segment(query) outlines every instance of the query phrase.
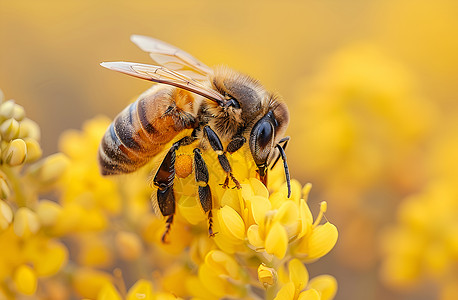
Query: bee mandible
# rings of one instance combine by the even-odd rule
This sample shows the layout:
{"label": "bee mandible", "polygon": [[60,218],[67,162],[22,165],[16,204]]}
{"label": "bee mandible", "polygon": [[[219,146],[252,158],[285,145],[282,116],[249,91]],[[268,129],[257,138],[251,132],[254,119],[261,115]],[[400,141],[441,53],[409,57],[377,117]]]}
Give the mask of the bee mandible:
{"label": "bee mandible", "polygon": [[[232,181],[237,188],[241,188],[239,181],[233,175],[232,168],[226,155],[234,153],[247,143],[256,166],[260,180],[266,185],[269,165],[273,166],[282,158],[288,190],[288,198],[291,194],[290,176],[286,159],[285,149],[290,137],[284,135],[289,122],[289,112],[286,105],[277,94],[266,91],[258,81],[248,76],[225,67],[210,68],[189,54],[167,43],[146,36],[134,35],[130,38],[139,48],[149,53],[157,65],[153,65],[128,62],[103,62],[102,66],[125,74],[162,84],[155,85],[144,93],[135,101],[118,114],[107,130],[101,142],[98,154],[100,169],[103,175],[125,174],[137,170],[163,151],[166,144],[173,143],[158,168],[152,181],[157,190],[155,196],[160,213],[166,218],[166,229],[162,237],[164,243],[170,230],[175,212],[174,180],[176,152],[182,146],[195,145],[193,153],[194,176],[197,184],[200,203],[209,220],[209,234],[213,236],[212,221],[212,194],[208,184],[209,176],[207,166],[200,152],[212,149],[216,152],[219,163],[226,174],[224,189]],[[172,142],[185,129],[193,130],[189,135]]]}

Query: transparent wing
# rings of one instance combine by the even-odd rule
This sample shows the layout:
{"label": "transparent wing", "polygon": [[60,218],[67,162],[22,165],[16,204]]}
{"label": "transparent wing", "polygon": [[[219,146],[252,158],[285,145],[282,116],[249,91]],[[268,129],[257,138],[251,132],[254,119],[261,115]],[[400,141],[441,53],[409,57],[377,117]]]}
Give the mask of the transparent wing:
{"label": "transparent wing", "polygon": [[144,51],[149,52],[151,57],[156,63],[165,67],[171,70],[180,72],[180,73],[196,80],[202,80],[213,70],[186,52],[176,47],[162,41],[150,37],[139,35],[131,35],[131,41]]}
{"label": "transparent wing", "polygon": [[137,63],[129,62],[103,62],[100,66],[136,77],[152,81],[154,82],[166,84],[181,88],[202,96],[216,102],[222,106],[225,101],[224,97],[216,91],[206,87],[202,84],[189,77],[161,66],[157,66]]}

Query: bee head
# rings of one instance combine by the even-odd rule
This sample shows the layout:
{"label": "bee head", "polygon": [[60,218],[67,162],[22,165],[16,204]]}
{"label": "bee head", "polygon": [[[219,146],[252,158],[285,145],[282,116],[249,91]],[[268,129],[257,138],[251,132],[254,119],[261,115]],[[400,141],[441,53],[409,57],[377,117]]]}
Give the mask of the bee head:
{"label": "bee head", "polygon": [[255,163],[256,163],[261,181],[265,184],[267,183],[267,169],[270,163],[275,156],[278,155],[278,150],[276,146],[283,137],[289,122],[289,113],[286,104],[282,102],[278,102],[274,95],[271,99],[268,112],[255,123],[250,133],[249,144],[250,150]]}

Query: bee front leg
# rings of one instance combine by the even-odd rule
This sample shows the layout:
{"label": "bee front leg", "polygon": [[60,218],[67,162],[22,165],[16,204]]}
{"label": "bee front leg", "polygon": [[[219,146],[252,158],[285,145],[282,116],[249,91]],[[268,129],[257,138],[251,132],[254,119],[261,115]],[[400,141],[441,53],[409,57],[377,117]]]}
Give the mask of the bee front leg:
{"label": "bee front leg", "polygon": [[211,190],[208,184],[209,176],[208,169],[205,162],[202,157],[200,151],[197,147],[194,151],[194,160],[195,176],[195,180],[198,186],[198,193],[200,202],[202,207],[204,211],[208,216],[208,221],[209,223],[208,228],[209,236],[214,236],[213,228],[212,209],[212,197]]}
{"label": "bee front leg", "polygon": [[218,160],[221,166],[226,173],[227,175],[225,183],[222,187],[227,187],[226,182],[227,182],[229,177],[230,177],[238,189],[242,188],[241,187],[241,186],[237,179],[233,176],[232,169],[224,151],[221,141],[217,135],[209,126],[206,126],[202,129],[204,129],[204,133],[206,136],[212,149],[215,151],[218,156]]}
{"label": "bee front leg", "polygon": [[162,237],[162,242],[166,244],[166,238],[170,231],[173,221],[173,217],[175,213],[175,197],[173,187],[175,172],[176,151],[182,146],[191,144],[196,139],[191,136],[187,136],[174,143],[164,158],[155,175],[153,181],[154,186],[157,187],[157,204],[162,216],[167,217],[166,224],[166,229]]}
{"label": "bee front leg", "polygon": [[227,146],[226,148],[227,152],[231,154],[235,152],[241,148],[246,142],[246,138],[242,136],[234,136]]}

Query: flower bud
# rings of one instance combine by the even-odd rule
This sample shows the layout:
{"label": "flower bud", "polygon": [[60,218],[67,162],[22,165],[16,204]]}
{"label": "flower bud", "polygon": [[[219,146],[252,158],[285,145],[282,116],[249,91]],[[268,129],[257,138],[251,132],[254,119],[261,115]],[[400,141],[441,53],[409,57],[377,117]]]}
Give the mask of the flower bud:
{"label": "flower bud", "polygon": [[47,157],[43,160],[33,165],[29,170],[30,174],[35,177],[44,184],[50,184],[56,181],[63,173],[69,164],[69,160],[64,154],[60,153],[56,153]]}
{"label": "flower bud", "polygon": [[43,226],[51,226],[55,224],[58,218],[62,211],[62,207],[58,204],[55,202],[48,200],[41,200],[38,204],[36,211],[38,218]]}
{"label": "flower bud", "polygon": [[4,174],[0,172],[0,199],[4,200],[8,199],[11,193],[6,176],[7,175],[2,175]]}
{"label": "flower bud", "polygon": [[37,160],[41,157],[42,153],[42,149],[41,149],[40,145],[37,140],[30,138],[27,137],[22,140],[24,140],[26,144],[27,152],[26,162],[32,162]]}
{"label": "flower bud", "polygon": [[17,236],[21,237],[26,238],[35,233],[40,229],[40,224],[39,219],[36,213],[25,207],[20,207],[16,212],[13,224],[13,229]]}
{"label": "flower bud", "polygon": [[81,267],[74,272],[72,281],[74,290],[80,295],[85,298],[96,299],[98,294],[102,287],[112,282],[112,276],[105,272],[89,268]]}
{"label": "flower bud", "polygon": [[62,243],[54,241],[50,241],[44,245],[40,246],[40,252],[39,256],[33,257],[31,263],[33,264],[35,272],[39,277],[46,276],[51,276],[55,274],[65,266],[68,259],[68,251],[66,247]]}
{"label": "flower bud", "polygon": [[13,108],[13,114],[12,118],[13,118],[18,121],[22,121],[25,117],[25,111],[23,107],[21,105],[15,104]]}
{"label": "flower bud", "polygon": [[5,202],[1,200],[0,201],[0,230],[5,230],[9,225],[12,221],[13,217],[13,213],[12,210],[9,205]]}
{"label": "flower bud", "polygon": [[18,121],[12,118],[10,118],[3,122],[0,126],[0,132],[4,140],[9,141],[18,137],[20,129],[20,125]]}
{"label": "flower bud", "polygon": [[26,265],[20,265],[15,271],[13,276],[13,280],[15,284],[18,291],[23,294],[28,295],[33,295],[35,292],[37,288],[37,277],[33,269],[30,267]]}
{"label": "flower bud", "polygon": [[14,115],[14,110],[15,104],[14,100],[9,100],[5,102],[3,102],[0,106],[0,118],[5,119],[9,119],[13,117]]}
{"label": "flower bud", "polygon": [[13,139],[2,154],[2,159],[3,161],[11,166],[17,166],[22,164],[25,160],[27,156],[27,147],[25,142],[21,139],[15,139],[14,141]]}
{"label": "flower bud", "polygon": [[258,275],[258,278],[261,284],[266,288],[275,284],[277,277],[276,270],[272,268],[270,268],[263,264],[260,264],[257,271]]}
{"label": "flower bud", "polygon": [[135,259],[139,257],[142,253],[142,245],[140,240],[138,236],[133,233],[124,231],[121,231],[116,234],[115,241],[116,245],[121,257],[125,260],[130,261]]}
{"label": "flower bud", "polygon": [[41,140],[40,139],[40,128],[38,124],[32,120],[27,118],[24,118],[20,123],[19,137],[22,138],[28,137],[37,141]]}

